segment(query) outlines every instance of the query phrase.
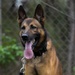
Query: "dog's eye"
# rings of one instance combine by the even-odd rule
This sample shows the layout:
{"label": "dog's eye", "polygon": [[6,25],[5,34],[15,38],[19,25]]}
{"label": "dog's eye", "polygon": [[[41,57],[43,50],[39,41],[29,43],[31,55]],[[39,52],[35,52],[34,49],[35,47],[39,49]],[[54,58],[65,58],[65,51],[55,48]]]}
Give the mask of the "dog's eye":
{"label": "dog's eye", "polygon": [[31,24],[30,29],[36,29],[37,27],[32,25]]}
{"label": "dog's eye", "polygon": [[20,28],[24,30],[25,28],[25,26],[23,26]]}

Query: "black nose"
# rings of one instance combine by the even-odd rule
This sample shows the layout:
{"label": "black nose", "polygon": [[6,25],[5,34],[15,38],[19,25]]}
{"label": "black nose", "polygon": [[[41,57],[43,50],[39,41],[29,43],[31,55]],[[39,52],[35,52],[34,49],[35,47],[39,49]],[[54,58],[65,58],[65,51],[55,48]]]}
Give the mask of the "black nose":
{"label": "black nose", "polygon": [[23,41],[27,41],[28,39],[28,35],[26,34],[22,34],[22,37]]}

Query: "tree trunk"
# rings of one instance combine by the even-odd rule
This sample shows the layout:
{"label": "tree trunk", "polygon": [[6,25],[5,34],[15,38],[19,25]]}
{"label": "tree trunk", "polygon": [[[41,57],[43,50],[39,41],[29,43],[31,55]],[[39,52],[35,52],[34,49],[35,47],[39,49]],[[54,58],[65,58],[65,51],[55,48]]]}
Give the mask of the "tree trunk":
{"label": "tree trunk", "polygon": [[1,19],[2,19],[1,14],[1,0],[0,1],[0,45],[2,45],[2,30]]}
{"label": "tree trunk", "polygon": [[75,21],[74,16],[75,16],[74,12],[75,14],[74,9],[74,0],[68,0],[67,4],[68,2],[68,12],[70,17],[68,17],[70,28],[69,38],[70,37],[69,45],[68,49],[69,47],[68,52],[68,59],[67,66],[68,64],[67,69],[67,75],[72,75],[72,63],[73,57],[74,45],[75,31]]}

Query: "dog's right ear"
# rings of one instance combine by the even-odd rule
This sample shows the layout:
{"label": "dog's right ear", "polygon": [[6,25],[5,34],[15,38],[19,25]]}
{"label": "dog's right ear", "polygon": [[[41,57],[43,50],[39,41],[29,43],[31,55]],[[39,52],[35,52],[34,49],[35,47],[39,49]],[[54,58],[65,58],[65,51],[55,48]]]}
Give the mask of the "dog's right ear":
{"label": "dog's right ear", "polygon": [[22,5],[20,7],[19,5],[18,14],[18,23],[21,24],[24,19],[27,18],[26,12],[25,11]]}

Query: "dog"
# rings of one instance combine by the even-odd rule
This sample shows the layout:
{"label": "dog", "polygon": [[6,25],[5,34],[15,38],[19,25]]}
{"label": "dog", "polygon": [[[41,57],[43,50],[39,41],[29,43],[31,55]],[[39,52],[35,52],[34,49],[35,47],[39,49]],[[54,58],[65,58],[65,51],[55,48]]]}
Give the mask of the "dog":
{"label": "dog", "polygon": [[28,18],[24,9],[22,6],[19,7],[18,12],[18,21],[20,29],[20,35],[19,33],[21,41],[24,48],[24,57],[26,61],[25,68],[25,75],[62,75],[62,67],[60,62],[57,56],[55,48],[52,43],[51,39],[50,39],[44,26],[45,17],[44,16],[44,11],[41,5],[39,4],[38,4],[35,10],[35,12],[33,18]]}

